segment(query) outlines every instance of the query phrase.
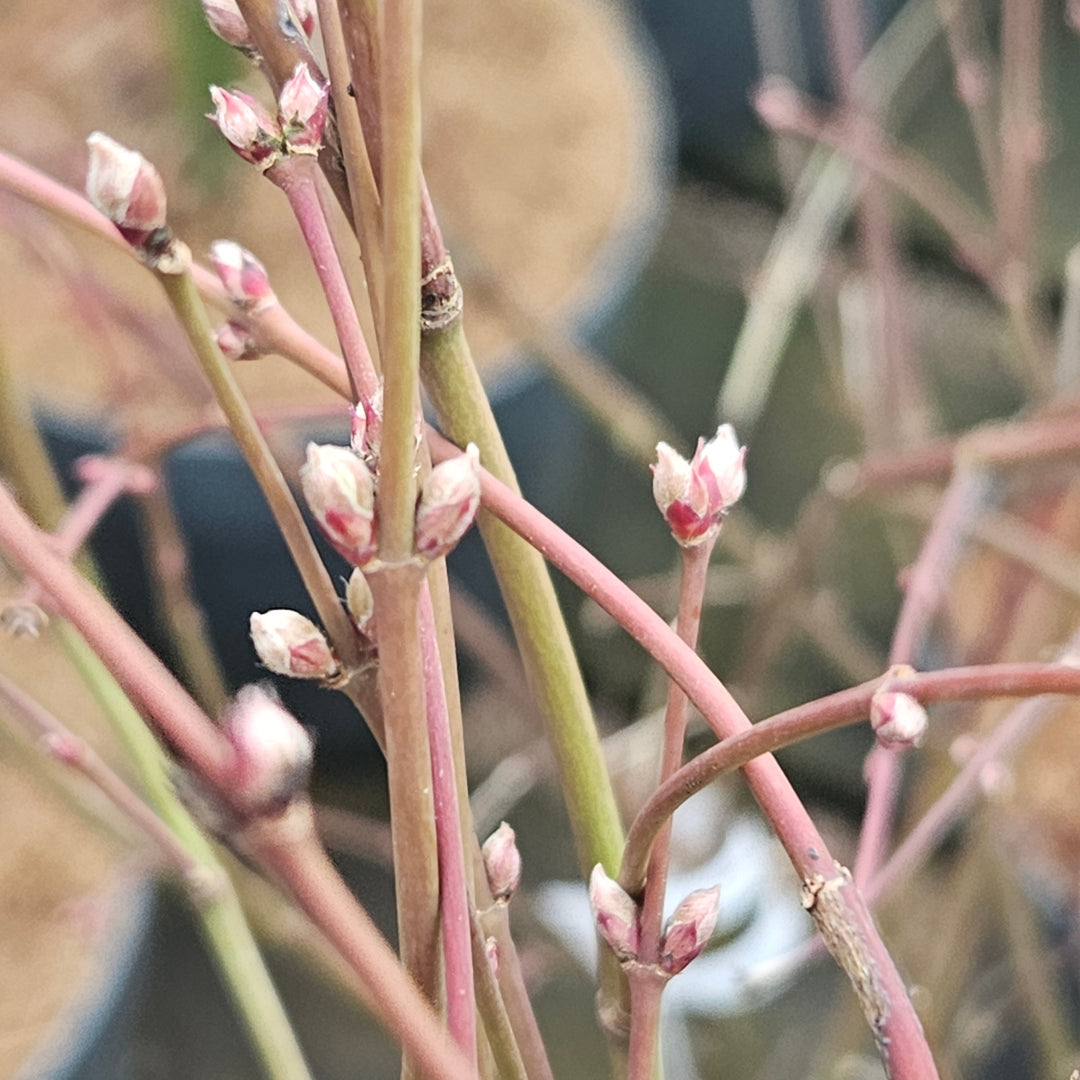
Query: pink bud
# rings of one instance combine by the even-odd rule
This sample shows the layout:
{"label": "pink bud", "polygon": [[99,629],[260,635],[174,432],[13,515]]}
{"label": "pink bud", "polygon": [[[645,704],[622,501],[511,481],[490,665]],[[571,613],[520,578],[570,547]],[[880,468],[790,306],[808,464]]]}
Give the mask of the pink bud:
{"label": "pink bud", "polygon": [[515,832],[506,822],[502,822],[499,827],[482,845],[482,854],[489,886],[495,900],[508,901],[516,890],[521,880],[522,862],[516,843]]}
{"label": "pink bud", "polygon": [[796,87],[788,79],[778,76],[770,76],[764,80],[753,94],[753,104],[764,125],[777,130],[786,130],[803,111],[802,100]]}
{"label": "pink bud", "polygon": [[230,320],[220,326],[215,332],[215,340],[219,349],[226,358],[231,361],[238,361],[254,359],[264,354],[261,348],[245,327],[240,323]]}
{"label": "pink bud", "polygon": [[926,732],[928,721],[926,710],[918,700],[908,694],[883,690],[875,693],[871,700],[870,721],[878,742],[881,746],[895,748],[918,747],[922,742]]}
{"label": "pink bud", "polygon": [[95,132],[88,137],[89,159],[86,192],[91,202],[118,227],[131,244],[138,245],[152,233],[164,227],[166,222],[166,198],[163,183],[155,168],[140,154],[124,147],[101,132]]}
{"label": "pink bud", "polygon": [[278,161],[282,153],[282,133],[276,120],[251,96],[239,91],[228,91],[216,86],[211,86],[210,91],[216,110],[214,114],[206,114],[213,121],[240,157],[250,163],[258,165],[265,170]]}
{"label": "pink bud", "polygon": [[323,633],[315,624],[298,612],[286,609],[276,609],[263,613],[253,613],[250,617],[250,632],[252,641],[261,663],[276,674],[305,679],[331,679],[339,673],[339,665]]}
{"label": "pink bud", "polygon": [[701,953],[714,931],[717,919],[720,888],[717,886],[706,890],[697,890],[688,895],[678,907],[667,924],[660,948],[660,968],[670,975],[677,974]]}
{"label": "pink bud", "polygon": [[234,794],[250,811],[261,812],[282,809],[306,787],[313,758],[312,741],[307,732],[273,695],[261,687],[252,685],[241,689],[225,716],[225,732],[235,752]]}
{"label": "pink bud", "polygon": [[262,263],[248,250],[234,241],[221,239],[212,242],[209,252],[209,258],[229,297],[234,303],[248,310],[258,310],[276,302],[276,296],[270,286],[267,273]]}
{"label": "pink bud", "polygon": [[454,457],[435,466],[425,482],[417,508],[415,523],[415,539],[417,552],[430,559],[441,557],[453,549],[474,521],[480,501],[479,451],[475,444],[470,443],[465,454]]}
{"label": "pink bud", "polygon": [[745,448],[740,448],[732,425],[721,425],[711,441],[699,440],[694,457],[689,462],[664,442],[657,445],[658,463],[652,467],[654,498],[677,541],[684,546],[693,546],[715,536],[727,511],[741,496],[745,488]]}
{"label": "pink bud", "polygon": [[622,962],[636,959],[639,945],[639,911],[632,899],[618,884],[606,874],[601,865],[597,863],[592,872],[589,885],[589,900],[600,933]]}
{"label": "pink bud", "polygon": [[362,632],[369,626],[374,612],[374,599],[372,591],[361,569],[355,568],[350,576],[346,586],[346,607],[355,626]]}
{"label": "pink bud", "polygon": [[293,74],[282,88],[279,98],[279,118],[288,148],[293,153],[317,153],[321,143],[327,118],[329,89],[328,85],[319,83],[312,75],[306,63],[300,62],[296,67]]}
{"label": "pink bud", "polygon": [[249,28],[235,0],[202,0],[202,10],[211,30],[217,36],[228,44],[246,51],[253,51],[255,47]]}
{"label": "pink bud", "polygon": [[362,567],[376,555],[374,484],[370,470],[350,449],[341,446],[308,444],[306,465],[301,469],[301,483],[308,506],[325,535],[338,552],[353,565]]}

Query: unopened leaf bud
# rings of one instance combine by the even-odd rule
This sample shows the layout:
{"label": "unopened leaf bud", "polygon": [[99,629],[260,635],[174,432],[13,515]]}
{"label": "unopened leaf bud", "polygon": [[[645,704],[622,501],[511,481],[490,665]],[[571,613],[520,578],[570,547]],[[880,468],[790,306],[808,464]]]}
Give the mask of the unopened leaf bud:
{"label": "unopened leaf bud", "polygon": [[88,137],[89,163],[86,184],[86,193],[90,201],[116,225],[131,245],[137,246],[166,224],[166,197],[163,183],[156,169],[140,154],[123,146],[101,132],[95,132]]}
{"label": "unopened leaf bud", "polygon": [[244,325],[229,319],[215,331],[215,340],[224,357],[231,361],[238,361],[254,359],[263,355],[263,351]]}
{"label": "unopened leaf bud", "polygon": [[208,24],[213,33],[228,44],[248,52],[253,52],[256,47],[247,23],[234,0],[202,0],[202,9]]}
{"label": "unopened leaf bud", "polygon": [[702,952],[714,931],[717,919],[720,888],[717,886],[706,890],[697,890],[689,894],[676,909],[668,923],[663,936],[660,949],[660,968],[671,976],[681,971]]}
{"label": "unopened leaf bud", "polygon": [[456,456],[435,466],[425,482],[417,508],[415,523],[415,542],[418,553],[430,559],[438,558],[453,549],[474,521],[480,500],[479,449],[470,442],[465,454]]}
{"label": "unopened leaf bud", "polygon": [[233,789],[236,800],[252,812],[270,812],[283,809],[307,787],[313,758],[313,743],[307,731],[280,703],[274,695],[256,684],[241,689],[226,714],[224,728],[235,754]]}
{"label": "unopened leaf bud", "polygon": [[275,674],[304,679],[332,679],[339,673],[339,665],[323,632],[310,620],[298,612],[286,609],[275,609],[264,613],[253,613],[250,617],[250,634],[256,652],[262,664]]}
{"label": "unopened leaf bud", "polygon": [[371,589],[362,571],[355,567],[346,585],[346,606],[350,616],[357,629],[363,632],[370,622],[374,612],[374,597]]}
{"label": "unopened leaf bud", "polygon": [[663,441],[657,445],[658,463],[652,467],[654,498],[674,537],[682,545],[688,547],[699,544],[716,535],[729,508],[743,495],[746,483],[745,448],[739,446],[733,427],[727,424],[720,426],[712,440],[700,439],[693,459],[689,462]]}
{"label": "unopened leaf bud", "polygon": [[321,145],[328,112],[329,85],[318,82],[312,75],[306,63],[300,62],[282,88],[279,98],[279,119],[286,143],[290,152],[316,154]]}
{"label": "unopened leaf bud", "polygon": [[597,863],[592,872],[589,884],[589,895],[590,903],[599,932],[622,962],[637,959],[640,932],[638,907],[631,898],[618,884],[606,874],[601,865]]}
{"label": "unopened leaf bud", "polygon": [[283,136],[277,121],[256,99],[240,91],[229,91],[217,86],[211,86],[210,91],[216,112],[206,115],[218,128],[239,156],[265,170],[279,160],[283,151]]}
{"label": "unopened leaf bud", "polygon": [[276,302],[276,297],[270,285],[265,267],[251,252],[235,241],[220,239],[212,243],[209,252],[209,258],[230,299],[236,304],[248,310],[258,310]]}
{"label": "unopened leaf bud", "polygon": [[515,832],[506,822],[502,822],[499,827],[482,845],[482,854],[489,887],[494,898],[501,901],[508,901],[516,890],[520,882],[522,869],[521,856],[516,844]]}
{"label": "unopened leaf bud", "polygon": [[349,448],[339,446],[308,444],[306,465],[301,469],[301,484],[308,505],[320,528],[337,551],[354,566],[362,567],[375,557],[377,546],[375,523],[375,493],[372,475],[366,464]]}
{"label": "unopened leaf bud", "polygon": [[883,690],[875,693],[871,699],[870,721],[879,745],[892,748],[918,747],[922,742],[927,729],[928,721],[926,710],[917,699],[906,693]]}

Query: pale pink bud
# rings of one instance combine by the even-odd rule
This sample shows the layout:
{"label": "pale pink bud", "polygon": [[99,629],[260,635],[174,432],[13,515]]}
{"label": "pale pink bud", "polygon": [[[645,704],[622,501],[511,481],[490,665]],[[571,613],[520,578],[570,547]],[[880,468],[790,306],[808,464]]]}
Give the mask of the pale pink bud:
{"label": "pale pink bud", "polygon": [[94,132],[87,140],[89,151],[89,164],[86,185],[86,193],[91,202],[118,227],[131,244],[139,244],[150,234],[164,227],[166,222],[166,197],[163,183],[155,168],[140,154],[124,147],[101,132]]}
{"label": "pale pink bud", "polygon": [[209,252],[210,262],[225,288],[230,300],[245,309],[254,310],[260,309],[276,302],[276,297],[270,285],[265,267],[251,252],[235,241],[220,239],[212,243]]}
{"label": "pale pink bud", "polygon": [[359,568],[355,568],[350,576],[346,586],[346,607],[357,629],[363,632],[370,622],[374,612],[374,599],[372,591],[363,573]]}
{"label": "pale pink bud", "polygon": [[233,791],[237,800],[254,812],[282,809],[306,787],[313,759],[313,743],[307,732],[273,695],[261,687],[252,685],[241,689],[225,716],[225,732],[235,752]]}
{"label": "pale pink bud", "polygon": [[374,484],[371,473],[366,464],[348,448],[339,446],[308,444],[306,465],[301,469],[301,483],[308,506],[325,535],[338,552],[354,566],[363,566],[374,557],[377,547],[375,528]]}
{"label": "pale pink bud", "polygon": [[49,620],[47,614],[38,605],[31,602],[14,601],[0,609],[0,629],[14,637],[21,637],[37,639],[48,625]]}
{"label": "pale pink bud", "polygon": [[237,322],[230,320],[220,326],[215,332],[215,340],[219,349],[226,358],[231,361],[239,361],[253,359],[263,355],[262,349],[244,326]]}
{"label": "pale pink bud", "polygon": [[786,130],[804,110],[798,89],[788,79],[778,76],[770,76],[764,80],[753,94],[753,104],[759,116],[765,125],[776,130]]}
{"label": "pale pink bud", "polygon": [[717,919],[720,888],[717,886],[706,890],[697,890],[688,895],[676,909],[666,927],[660,949],[660,968],[671,976],[682,970],[703,951],[714,931]]}
{"label": "pale pink bud", "polygon": [[689,462],[664,442],[657,445],[658,463],[652,467],[654,498],[677,541],[684,546],[693,546],[715,536],[727,511],[742,495],[746,485],[745,448],[739,446],[732,425],[721,425],[712,440],[700,439],[693,459]]}
{"label": "pale pink bud", "polygon": [[596,923],[600,933],[622,962],[636,959],[639,945],[639,911],[633,900],[618,884],[606,874],[601,865],[597,863],[592,872],[589,885],[589,898]]}
{"label": "pale pink bud", "polygon": [[482,854],[488,882],[493,897],[497,900],[508,901],[520,883],[522,867],[522,859],[516,844],[515,832],[506,822],[502,822],[499,827],[482,845]]}
{"label": "pale pink bud", "polygon": [[884,690],[874,694],[871,702],[870,721],[878,742],[882,746],[895,748],[918,747],[922,742],[926,732],[928,721],[926,710],[920,702],[909,694]]}
{"label": "pale pink bud", "polygon": [[275,674],[306,679],[330,679],[337,675],[340,669],[336,658],[324,634],[314,623],[298,612],[286,609],[276,609],[263,613],[253,613],[250,617],[250,634],[256,652],[262,664]]}
{"label": "pale pink bud", "polygon": [[416,511],[415,528],[415,542],[418,553],[430,559],[435,559],[448,553],[458,542],[474,521],[480,501],[479,449],[470,442],[465,454],[456,456],[435,466],[425,482]]}
{"label": "pale pink bud", "polygon": [[229,91],[217,86],[211,86],[210,91],[216,112],[207,115],[215,124],[233,148],[243,159],[264,169],[268,168],[280,158],[282,151],[282,133],[277,122],[262,105],[249,95],[238,91]]}
{"label": "pale pink bud", "polygon": [[283,86],[279,98],[279,118],[287,145],[291,152],[304,153],[316,153],[321,144],[327,117],[329,89],[328,84],[321,84],[314,78],[305,62],[300,62],[296,67],[293,74]]}
{"label": "pale pink bud", "polygon": [[230,45],[249,52],[254,50],[255,46],[248,26],[235,0],[202,0],[202,10],[211,30],[221,39]]}

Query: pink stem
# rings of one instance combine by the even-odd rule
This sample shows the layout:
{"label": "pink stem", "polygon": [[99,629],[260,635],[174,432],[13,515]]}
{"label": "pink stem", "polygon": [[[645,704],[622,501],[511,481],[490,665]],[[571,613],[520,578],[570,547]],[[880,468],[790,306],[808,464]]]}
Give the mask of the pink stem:
{"label": "pink stem", "polygon": [[[642,891],[651,844],[665,821],[691,796],[718,777],[758,757],[838,727],[866,720],[873,695],[884,686],[913,696],[924,704],[1005,696],[1080,694],[1080,667],[1064,664],[1005,664],[957,668],[898,677],[888,675],[793,708],[753,724],[751,728],[721,742],[695,757],[659,786],[638,813],[628,833],[619,883],[632,895]],[[983,766],[1017,737],[1012,725],[1003,724],[973,758]],[[972,782],[968,764],[953,783]],[[878,895],[877,877],[868,890],[871,895]]]}
{"label": "pink stem", "polygon": [[[958,468],[951,480],[909,576],[890,651],[890,664],[914,664],[923,648],[925,637],[945,589],[949,567],[954,563],[967,525],[970,521],[986,482],[985,474],[980,470]],[[875,746],[866,761],[867,804],[861,828],[854,868],[855,881],[862,888],[868,883],[881,863],[891,835],[898,799],[904,757],[902,751]]]}
{"label": "pink stem", "polygon": [[[743,768],[748,783],[804,884],[804,901],[836,958],[854,985],[893,1080],[933,1080],[938,1073],[903,982],[847,872],[834,861],[803,806],[774,758],[770,754],[750,761]],[[631,589],[563,531],[484,470],[481,475],[483,505],[538,550],[614,617],[677,681],[720,737],[726,739],[750,728],[750,722],[729,692],[697,655]],[[429,439],[434,459],[440,460],[461,452],[446,440],[432,435]],[[868,983],[865,978],[868,970],[874,975]]]}
{"label": "pink stem", "polygon": [[287,197],[306,242],[331,312],[351,384],[353,401],[371,400],[379,389],[374,367],[336,247],[333,242],[316,185],[319,179],[318,166],[313,156],[288,156],[267,170],[266,175]]}
{"label": "pink stem", "polygon": [[[669,817],[657,834],[651,851],[640,918],[639,963],[628,973],[631,1001],[631,1018],[628,1067],[628,1080],[651,1080],[656,1060],[660,1013],[660,1001],[665,980],[658,975],[664,904],[670,855],[671,821]],[[677,633],[690,649],[696,649],[709,562],[716,541],[713,536],[698,545],[681,549],[682,568],[677,625]],[[672,776],[682,763],[687,715],[687,698],[681,687],[673,679],[669,685],[659,779],[661,784]]]}
{"label": "pink stem", "polygon": [[476,1010],[474,988],[470,905],[465,873],[465,859],[445,690],[437,641],[430,590],[425,579],[420,596],[420,634],[430,750],[439,870],[440,906],[447,1001],[447,1025],[451,1036],[470,1061],[476,1061]]}

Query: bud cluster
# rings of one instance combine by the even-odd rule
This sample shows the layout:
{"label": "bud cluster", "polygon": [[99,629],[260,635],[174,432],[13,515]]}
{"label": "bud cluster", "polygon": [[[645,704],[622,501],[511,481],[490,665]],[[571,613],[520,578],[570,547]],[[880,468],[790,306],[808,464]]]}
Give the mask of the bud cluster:
{"label": "bud cluster", "polygon": [[316,81],[305,62],[300,62],[279,94],[277,114],[273,115],[248,94],[211,85],[210,92],[216,111],[208,115],[240,157],[265,171],[289,154],[317,154],[321,145],[328,113],[329,86]]}
{"label": "bud cluster", "polygon": [[[717,919],[720,890],[718,886],[710,889],[693,891],[681,902],[669,920],[661,938],[657,968],[668,978],[679,973],[703,951],[714,931]],[[590,877],[589,890],[590,903],[599,932],[624,965],[638,962],[640,943],[640,910],[631,897],[597,864]]]}
{"label": "bud cluster", "polygon": [[[210,28],[220,39],[251,56],[256,56],[256,46],[248,26],[235,0],[202,0],[203,13]],[[306,37],[310,38],[314,30],[316,9],[313,0],[293,0],[291,7],[300,28]]]}
{"label": "bud cluster", "polygon": [[693,457],[689,462],[663,441],[657,445],[658,463],[652,466],[654,498],[675,539],[684,547],[696,546],[715,536],[727,512],[742,495],[746,486],[745,447],[739,446],[733,426],[726,424],[720,426],[712,440],[700,439]]}
{"label": "bud cluster", "polygon": [[[319,526],[334,548],[354,567],[365,568],[377,555],[377,488],[375,474],[354,447],[309,444],[305,466],[301,469],[301,484],[307,503]],[[480,500],[479,451],[471,443],[466,452],[439,464],[429,474],[418,500],[415,519],[415,550],[425,559],[437,559],[451,551],[474,521]],[[353,443],[367,444],[359,410],[353,410]]]}

